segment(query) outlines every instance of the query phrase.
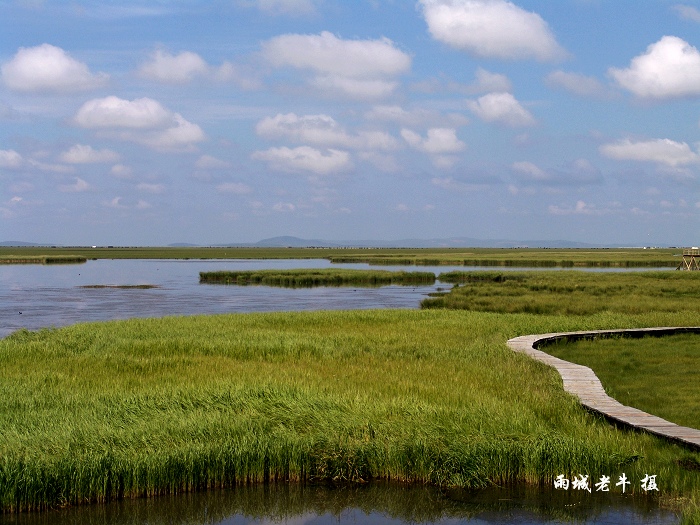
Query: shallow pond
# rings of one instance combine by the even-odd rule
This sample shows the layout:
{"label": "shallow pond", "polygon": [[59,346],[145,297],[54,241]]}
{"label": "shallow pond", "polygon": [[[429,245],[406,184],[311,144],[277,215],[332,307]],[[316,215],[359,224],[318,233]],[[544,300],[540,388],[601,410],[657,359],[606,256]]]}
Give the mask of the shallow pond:
{"label": "shallow pond", "polygon": [[678,523],[678,519],[672,512],[660,511],[652,500],[625,498],[618,494],[606,495],[520,488],[514,489],[487,489],[479,491],[442,491],[433,487],[399,485],[380,482],[350,487],[331,487],[295,484],[248,486],[225,491],[216,491],[142,500],[132,500],[67,509],[47,513],[0,516],[0,523],[22,525],[127,525],[138,524],[205,525],[271,524],[275,523],[327,525],[334,524],[470,524],[474,525],[503,524],[536,525],[584,524],[667,525]]}

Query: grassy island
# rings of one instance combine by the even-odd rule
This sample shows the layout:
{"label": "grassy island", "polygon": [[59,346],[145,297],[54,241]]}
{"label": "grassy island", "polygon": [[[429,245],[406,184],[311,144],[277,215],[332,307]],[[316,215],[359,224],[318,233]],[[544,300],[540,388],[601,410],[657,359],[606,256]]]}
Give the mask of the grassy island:
{"label": "grassy island", "polygon": [[200,272],[200,283],[215,284],[250,285],[261,285],[285,287],[345,286],[419,285],[432,285],[435,281],[435,275],[431,272],[376,271],[341,269],[301,269],[297,270],[272,270]]}
{"label": "grassy island", "polygon": [[86,257],[78,255],[62,255],[0,255],[0,264],[79,264],[84,263],[88,260]]}

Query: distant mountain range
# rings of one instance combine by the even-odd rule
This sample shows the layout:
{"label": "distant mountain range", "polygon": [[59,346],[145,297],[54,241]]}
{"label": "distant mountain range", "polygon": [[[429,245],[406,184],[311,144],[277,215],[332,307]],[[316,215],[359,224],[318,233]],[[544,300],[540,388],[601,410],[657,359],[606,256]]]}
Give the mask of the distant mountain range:
{"label": "distant mountain range", "polygon": [[[464,247],[483,248],[612,248],[620,246],[614,245],[593,244],[560,240],[498,240],[461,237],[430,239],[405,239],[389,241],[381,240],[335,240],[305,239],[292,236],[278,236],[251,243],[232,243],[211,245],[217,247],[289,247],[302,248],[306,247],[327,248],[357,247],[378,248],[460,248]],[[57,246],[52,244],[33,243],[20,241],[0,241],[0,246]],[[187,243],[175,243],[167,246],[174,247],[198,247],[202,245]]]}

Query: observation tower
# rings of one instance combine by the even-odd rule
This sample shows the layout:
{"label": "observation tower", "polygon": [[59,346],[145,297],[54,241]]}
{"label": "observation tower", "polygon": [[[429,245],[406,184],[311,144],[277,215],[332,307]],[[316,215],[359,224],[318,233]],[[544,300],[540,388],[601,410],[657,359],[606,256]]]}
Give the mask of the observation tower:
{"label": "observation tower", "polygon": [[684,249],[683,254],[683,258],[680,264],[678,265],[677,270],[681,270],[694,271],[700,270],[700,247],[693,247],[688,249]]}

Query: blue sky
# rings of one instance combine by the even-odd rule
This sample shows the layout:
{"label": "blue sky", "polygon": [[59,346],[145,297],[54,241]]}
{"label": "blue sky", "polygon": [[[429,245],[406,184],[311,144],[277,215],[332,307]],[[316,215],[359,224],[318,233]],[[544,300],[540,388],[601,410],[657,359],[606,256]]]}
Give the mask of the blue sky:
{"label": "blue sky", "polygon": [[211,244],[252,241],[280,235],[343,240],[468,237],[482,239],[565,240],[626,246],[688,246],[700,243],[700,2],[608,0],[345,0],[113,1],[0,0],[0,239],[75,245],[164,245],[176,242]]}

